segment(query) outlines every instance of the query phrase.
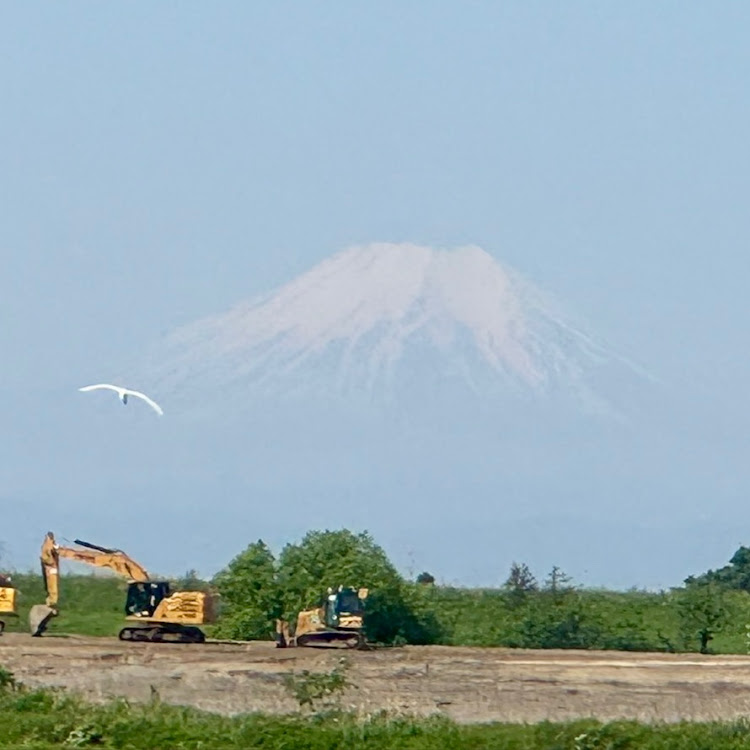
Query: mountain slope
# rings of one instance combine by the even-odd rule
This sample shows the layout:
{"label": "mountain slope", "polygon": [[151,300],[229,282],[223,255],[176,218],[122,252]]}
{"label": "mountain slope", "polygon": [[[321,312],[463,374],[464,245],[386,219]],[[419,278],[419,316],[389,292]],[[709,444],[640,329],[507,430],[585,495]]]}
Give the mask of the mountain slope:
{"label": "mountain slope", "polygon": [[590,407],[601,408],[603,403],[587,380],[604,366],[628,367],[575,326],[539,290],[475,245],[446,251],[410,244],[375,244],[341,251],[270,294],[177,330],[156,348],[138,380],[173,398],[194,398],[198,393],[240,396],[243,402],[271,395],[359,394],[387,402],[421,393],[429,382],[443,389],[465,388],[480,398],[565,394]]}

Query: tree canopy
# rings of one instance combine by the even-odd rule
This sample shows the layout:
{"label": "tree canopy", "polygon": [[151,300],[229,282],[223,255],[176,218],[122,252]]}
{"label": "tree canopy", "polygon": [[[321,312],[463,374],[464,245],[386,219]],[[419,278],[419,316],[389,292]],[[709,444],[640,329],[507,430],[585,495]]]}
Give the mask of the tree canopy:
{"label": "tree canopy", "polygon": [[709,570],[700,576],[691,576],[684,580],[687,585],[695,584],[715,583],[725,588],[741,590],[750,592],[750,547],[740,546],[730,560],[728,564],[717,570]]}
{"label": "tree canopy", "polygon": [[398,639],[414,643],[428,642],[434,638],[435,619],[421,614],[417,591],[403,579],[382,549],[367,532],[356,533],[343,529],[332,531],[311,531],[298,543],[285,545],[277,560],[266,544],[260,540],[250,545],[214,578],[214,582],[221,594],[224,615],[219,626],[219,635],[240,639],[263,639],[271,637],[275,629],[275,619],[281,617],[293,623],[300,611],[322,605],[329,587],[336,588],[341,585],[369,589],[370,593],[366,601],[365,627],[369,638],[376,641],[391,642]]}

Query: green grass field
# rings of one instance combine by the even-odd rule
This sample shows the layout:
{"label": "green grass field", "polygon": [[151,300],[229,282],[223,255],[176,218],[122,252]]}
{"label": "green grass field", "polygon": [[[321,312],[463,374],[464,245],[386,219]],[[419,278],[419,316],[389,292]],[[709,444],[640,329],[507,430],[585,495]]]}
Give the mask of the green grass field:
{"label": "green grass field", "polygon": [[[697,650],[697,639],[685,645],[681,635],[679,611],[668,593],[636,591],[619,592],[598,590],[584,590],[575,593],[568,602],[553,612],[554,607],[536,608],[532,600],[520,606],[513,606],[505,592],[495,589],[482,590],[439,587],[421,587],[419,594],[421,608],[433,613],[437,619],[442,643],[448,645],[494,646],[533,646],[534,638],[539,642],[539,625],[544,624],[551,631],[575,617],[574,624],[579,630],[581,647],[640,651]],[[710,644],[711,651],[718,653],[747,653],[746,625],[750,623],[750,595],[742,590],[725,594],[732,610],[728,625],[718,632]],[[570,637],[568,645],[574,647],[577,639]],[[565,633],[561,633],[558,641],[565,643]],[[553,614],[559,621],[550,620]]]}
{"label": "green grass field", "polygon": [[[120,579],[98,575],[62,575],[60,585],[60,616],[52,620],[48,629],[49,633],[61,632],[97,636],[107,636],[116,635],[123,624],[125,595],[127,584]],[[27,574],[13,574],[13,581],[18,591],[18,618],[6,618],[8,632],[28,632],[28,611],[32,605],[45,603],[45,591],[41,575]]]}

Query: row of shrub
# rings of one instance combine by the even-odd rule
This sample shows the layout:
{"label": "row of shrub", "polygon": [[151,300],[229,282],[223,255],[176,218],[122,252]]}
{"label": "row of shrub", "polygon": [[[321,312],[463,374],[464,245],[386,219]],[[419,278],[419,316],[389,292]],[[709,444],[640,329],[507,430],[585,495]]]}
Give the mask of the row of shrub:
{"label": "row of shrub", "polygon": [[699,588],[687,587],[665,592],[579,590],[573,587],[556,593],[548,591],[529,592],[522,600],[502,590],[475,590],[435,587],[425,591],[415,592],[415,598],[420,600],[420,609],[434,613],[437,624],[434,642],[449,645],[500,646],[528,648],[562,648],[609,649],[631,651],[710,651],[728,653],[746,653],[748,647],[746,623],[750,623],[750,596],[744,592],[724,591],[713,587]]}

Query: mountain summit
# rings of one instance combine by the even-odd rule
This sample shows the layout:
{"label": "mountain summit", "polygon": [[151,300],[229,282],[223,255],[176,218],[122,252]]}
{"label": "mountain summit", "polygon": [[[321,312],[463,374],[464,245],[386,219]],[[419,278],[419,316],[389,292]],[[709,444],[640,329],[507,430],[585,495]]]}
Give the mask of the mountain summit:
{"label": "mountain summit", "polygon": [[175,331],[158,347],[145,374],[150,388],[175,396],[198,389],[226,394],[240,387],[249,395],[295,393],[360,393],[387,400],[410,384],[419,389],[429,382],[464,386],[483,398],[495,394],[569,394],[593,405],[594,393],[587,381],[592,372],[618,359],[570,323],[541,291],[479,247],[467,246],[445,251],[415,244],[380,244],[353,247],[338,253],[267,295],[238,305],[227,312],[203,319]]}

